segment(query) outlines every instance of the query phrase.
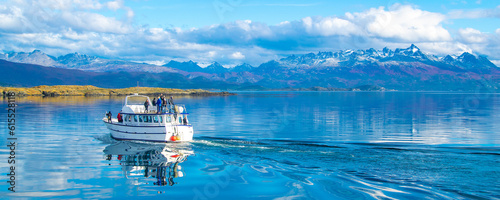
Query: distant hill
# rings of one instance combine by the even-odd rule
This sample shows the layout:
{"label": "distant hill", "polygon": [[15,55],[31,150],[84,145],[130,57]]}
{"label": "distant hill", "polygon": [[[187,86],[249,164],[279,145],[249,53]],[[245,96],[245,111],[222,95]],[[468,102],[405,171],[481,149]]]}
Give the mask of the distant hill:
{"label": "distant hill", "polygon": [[0,93],[5,97],[7,93],[13,92],[19,96],[123,96],[137,93],[143,95],[158,95],[162,94],[167,95],[179,95],[202,96],[224,96],[233,95],[232,93],[224,92],[211,92],[199,89],[190,89],[186,90],[167,88],[143,87],[135,87],[116,89],[101,88],[90,85],[57,85],[53,86],[41,85],[43,86],[27,87],[0,87]]}
{"label": "distant hill", "polygon": [[137,80],[141,86],[150,87],[176,88],[187,89],[193,88],[208,89],[234,89],[241,86],[220,81],[214,81],[200,77],[200,78],[189,79],[177,73],[166,73],[130,72],[125,71],[117,72],[93,72],[71,69],[66,69],[29,64],[15,63],[3,60],[0,60],[0,78],[2,83],[9,83],[3,86],[20,86],[29,87],[41,85],[93,85],[98,87],[111,88],[122,88],[133,87],[137,85]]}

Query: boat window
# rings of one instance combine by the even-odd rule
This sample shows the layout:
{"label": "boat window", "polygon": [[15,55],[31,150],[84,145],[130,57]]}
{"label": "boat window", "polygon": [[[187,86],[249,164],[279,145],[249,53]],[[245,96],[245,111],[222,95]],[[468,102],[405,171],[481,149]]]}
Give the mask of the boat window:
{"label": "boat window", "polygon": [[139,116],[139,122],[143,122],[143,116]]}
{"label": "boat window", "polygon": [[158,123],[158,116],[154,116],[153,118],[153,122],[156,123]]}
{"label": "boat window", "polygon": [[178,118],[178,122],[182,124],[182,116],[179,116]]}
{"label": "boat window", "polygon": [[138,120],[138,116],[136,115],[134,115],[134,122],[137,122]]}
{"label": "boat window", "polygon": [[169,123],[172,121],[171,116],[167,116],[166,118],[166,122]]}
{"label": "boat window", "polygon": [[160,122],[161,123],[163,123],[164,122],[163,117],[164,116],[159,116]]}

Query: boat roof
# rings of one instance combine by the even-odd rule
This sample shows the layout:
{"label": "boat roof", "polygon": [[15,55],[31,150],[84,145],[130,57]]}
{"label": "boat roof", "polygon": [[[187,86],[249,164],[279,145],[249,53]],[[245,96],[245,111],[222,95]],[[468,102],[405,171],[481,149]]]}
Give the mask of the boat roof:
{"label": "boat roof", "polygon": [[[145,110],[144,105],[146,99],[147,99],[149,103],[149,107],[151,108],[153,107],[152,102],[148,96],[144,95],[138,95],[136,92],[135,94],[126,96],[124,104],[121,110],[121,113],[126,114],[130,114],[151,115],[159,115],[155,113],[144,113]],[[175,104],[180,106],[182,108],[181,109],[185,111],[185,108],[183,104]],[[181,114],[187,114],[189,113],[185,112],[181,111]],[[163,115],[168,114],[175,114],[173,113],[162,113]],[[139,100],[135,99],[135,101],[134,98],[138,98]]]}
{"label": "boat roof", "polygon": [[135,94],[126,96],[125,101],[125,105],[124,103],[125,107],[127,105],[143,105],[144,103],[144,101],[138,103],[141,103],[139,104],[131,104],[129,100],[129,98],[133,98],[137,97],[139,98],[143,97],[141,98],[146,98],[151,105],[151,101],[149,97],[144,95],[138,95],[136,92]]}
{"label": "boat roof", "polygon": [[150,106],[152,106],[151,102],[149,97],[144,95],[138,95],[136,92],[135,94],[126,96],[124,104],[121,110],[122,113],[136,113],[141,111],[144,110],[144,103],[147,98],[148,101]]}

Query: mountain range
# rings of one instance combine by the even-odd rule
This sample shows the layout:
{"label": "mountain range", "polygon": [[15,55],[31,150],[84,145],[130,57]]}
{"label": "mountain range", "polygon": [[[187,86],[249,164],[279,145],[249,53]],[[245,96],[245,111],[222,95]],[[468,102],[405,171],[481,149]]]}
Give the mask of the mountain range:
{"label": "mountain range", "polygon": [[[180,62],[173,60],[162,66],[119,60],[107,59],[76,53],[56,57],[48,55],[38,50],[28,53],[12,53],[0,54],[0,59],[6,62],[0,62],[0,66],[7,73],[17,67],[24,66],[39,66],[40,79],[48,79],[43,84],[51,84],[51,77],[41,71],[55,68],[60,69],[73,70],[72,74],[82,74],[86,77],[104,76],[106,81],[119,79],[125,81],[96,86],[107,87],[123,87],[124,82],[136,84],[136,79],[140,76],[141,85],[185,88],[226,89],[257,88],[310,88],[314,87],[335,88],[350,88],[365,85],[370,85],[399,90],[473,90],[482,89],[498,91],[500,87],[500,69],[485,57],[466,52],[459,55],[449,55],[440,57],[422,52],[418,47],[413,44],[409,47],[392,50],[388,48],[380,50],[371,49],[363,50],[345,50],[334,52],[323,52],[294,55],[263,63],[256,67],[244,63],[232,68],[227,68],[216,62],[204,67],[192,61]],[[66,84],[80,84],[79,80],[72,80],[63,73],[60,78]],[[162,85],[169,84],[162,79],[175,77],[178,82],[173,85]],[[6,77],[0,82],[21,84]],[[93,84],[90,77],[86,81],[81,84]]]}

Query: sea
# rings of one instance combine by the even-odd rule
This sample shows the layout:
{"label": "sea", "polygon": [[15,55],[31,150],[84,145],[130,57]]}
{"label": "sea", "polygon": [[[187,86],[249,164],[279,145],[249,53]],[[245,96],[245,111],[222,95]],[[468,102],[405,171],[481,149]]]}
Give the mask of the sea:
{"label": "sea", "polygon": [[[451,92],[272,92],[236,92],[238,95],[205,97],[185,96],[174,97],[174,102],[185,104],[195,135],[192,142],[174,143],[159,143],[120,141],[112,139],[101,118],[110,110],[115,118],[123,105],[124,97],[27,97],[3,98],[0,107],[4,110],[0,122],[2,133],[0,137],[0,199],[282,199],[500,199],[500,94],[481,91],[463,93]],[[15,102],[15,116],[9,115],[9,102]],[[12,133],[9,127],[15,128]]]}

